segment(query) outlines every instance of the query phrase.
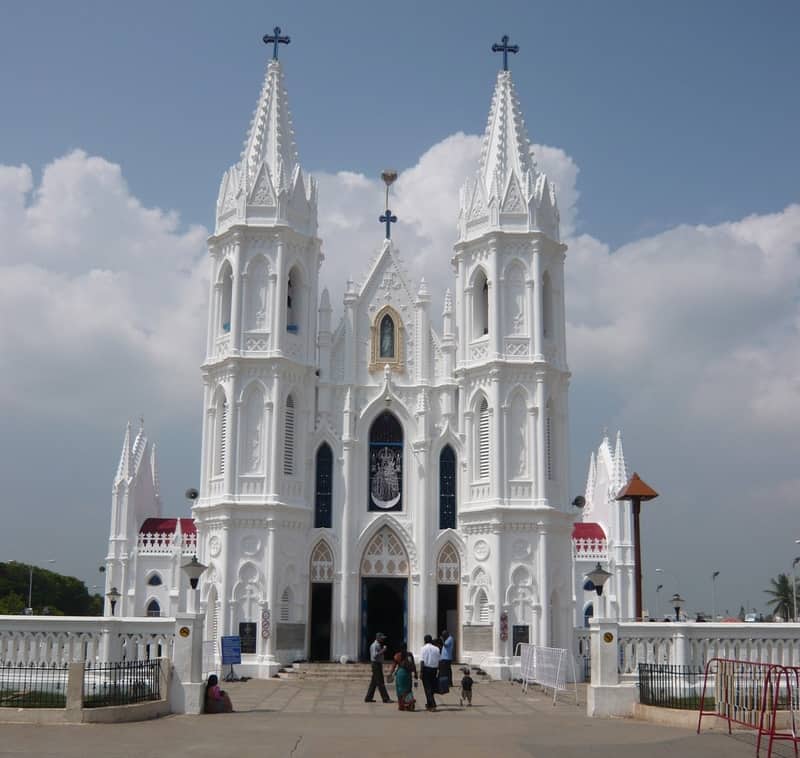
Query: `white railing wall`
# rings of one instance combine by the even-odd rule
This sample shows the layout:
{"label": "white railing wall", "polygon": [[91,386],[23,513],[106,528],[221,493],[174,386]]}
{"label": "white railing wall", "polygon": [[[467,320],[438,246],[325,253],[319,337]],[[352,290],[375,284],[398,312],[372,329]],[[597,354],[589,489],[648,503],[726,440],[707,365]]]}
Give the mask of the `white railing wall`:
{"label": "white railing wall", "polygon": [[0,616],[0,664],[59,666],[74,662],[90,663],[145,660],[161,657],[171,658],[174,644],[175,618],[60,617],[56,616]]}
{"label": "white railing wall", "polygon": [[[703,667],[711,658],[731,658],[740,660],[780,664],[788,666],[800,666],[800,624],[788,623],[755,624],[751,623],[664,623],[631,622],[616,624],[616,636],[618,647],[619,673],[622,681],[636,678],[638,663],[662,663]],[[589,629],[578,627],[575,631],[575,653],[577,658],[586,657],[589,649]]]}

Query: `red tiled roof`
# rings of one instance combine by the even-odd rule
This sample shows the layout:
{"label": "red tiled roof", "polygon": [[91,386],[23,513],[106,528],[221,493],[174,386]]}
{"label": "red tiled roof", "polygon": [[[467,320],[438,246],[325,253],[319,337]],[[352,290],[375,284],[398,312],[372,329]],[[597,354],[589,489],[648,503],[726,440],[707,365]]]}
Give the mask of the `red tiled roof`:
{"label": "red tiled roof", "polygon": [[578,539],[585,539],[606,540],[606,536],[601,526],[594,522],[576,522],[573,527],[572,536],[573,540]]}
{"label": "red tiled roof", "polygon": [[[140,529],[140,533],[151,533],[172,534],[176,531],[178,518],[148,518],[143,523]],[[183,534],[192,534],[196,533],[196,527],[193,518],[180,518],[180,526]]]}

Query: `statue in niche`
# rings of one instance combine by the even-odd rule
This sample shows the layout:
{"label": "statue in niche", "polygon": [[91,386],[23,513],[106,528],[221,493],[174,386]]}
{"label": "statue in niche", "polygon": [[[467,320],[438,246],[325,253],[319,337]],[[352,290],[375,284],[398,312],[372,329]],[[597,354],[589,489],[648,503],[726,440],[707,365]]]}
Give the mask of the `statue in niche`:
{"label": "statue in niche", "polygon": [[381,319],[380,330],[380,347],[379,354],[381,358],[395,358],[395,347],[394,324],[392,318],[387,314]]}
{"label": "statue in niche", "polygon": [[263,417],[262,411],[263,402],[258,394],[253,396],[248,405],[247,418],[247,428],[245,458],[247,471],[252,472],[258,471],[261,467],[262,453]]}

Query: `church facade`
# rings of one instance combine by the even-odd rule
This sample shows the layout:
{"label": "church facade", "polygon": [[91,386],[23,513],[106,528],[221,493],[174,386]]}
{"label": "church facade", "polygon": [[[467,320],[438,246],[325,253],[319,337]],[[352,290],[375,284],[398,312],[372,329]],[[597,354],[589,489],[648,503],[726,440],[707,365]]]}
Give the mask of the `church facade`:
{"label": "church facade", "polygon": [[[193,507],[193,521],[161,519],[155,458],[143,433],[126,443],[115,484],[106,585],[123,587],[122,613],[141,616],[153,609],[174,610],[180,594],[179,562],[194,553],[208,566],[199,583],[208,641],[233,633],[243,637],[243,672],[265,677],[292,660],[359,660],[377,631],[387,634],[392,648],[403,641],[418,650],[425,634],[449,629],[456,639],[457,655],[498,675],[507,671],[517,641],[569,647],[576,618],[575,595],[584,591],[573,568],[575,511],[568,493],[568,388],[564,304],[565,245],[560,242],[555,188],[535,163],[510,71],[498,71],[479,163],[461,191],[452,259],[453,281],[441,314],[433,313],[425,280],[412,281],[387,230],[361,283],[347,282],[341,319],[334,324],[330,298],[319,282],[324,270],[323,242],[317,235],[317,186],[299,165],[281,62],[270,60],[241,159],[223,175],[217,203],[215,232],[209,239],[211,273],[206,357],[202,367],[204,398],[200,495]],[[160,588],[147,583],[155,570],[146,555],[161,550]]]}

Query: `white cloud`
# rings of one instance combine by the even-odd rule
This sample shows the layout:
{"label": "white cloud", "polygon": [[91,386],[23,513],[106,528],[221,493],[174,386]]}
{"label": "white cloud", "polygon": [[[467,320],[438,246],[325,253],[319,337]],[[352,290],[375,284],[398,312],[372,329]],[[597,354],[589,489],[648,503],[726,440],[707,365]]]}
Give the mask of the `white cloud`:
{"label": "white cloud", "polygon": [[129,192],[118,166],[76,150],[48,165],[35,191],[29,167],[0,167],[0,238],[4,240],[0,262],[0,352],[12,357],[14,370],[0,373],[0,402],[19,412],[48,415],[53,418],[87,418],[86,408],[122,419],[132,410],[147,408],[151,413],[171,415],[195,412],[198,396],[198,367],[205,330],[205,229],[181,230],[177,215],[143,207]]}

